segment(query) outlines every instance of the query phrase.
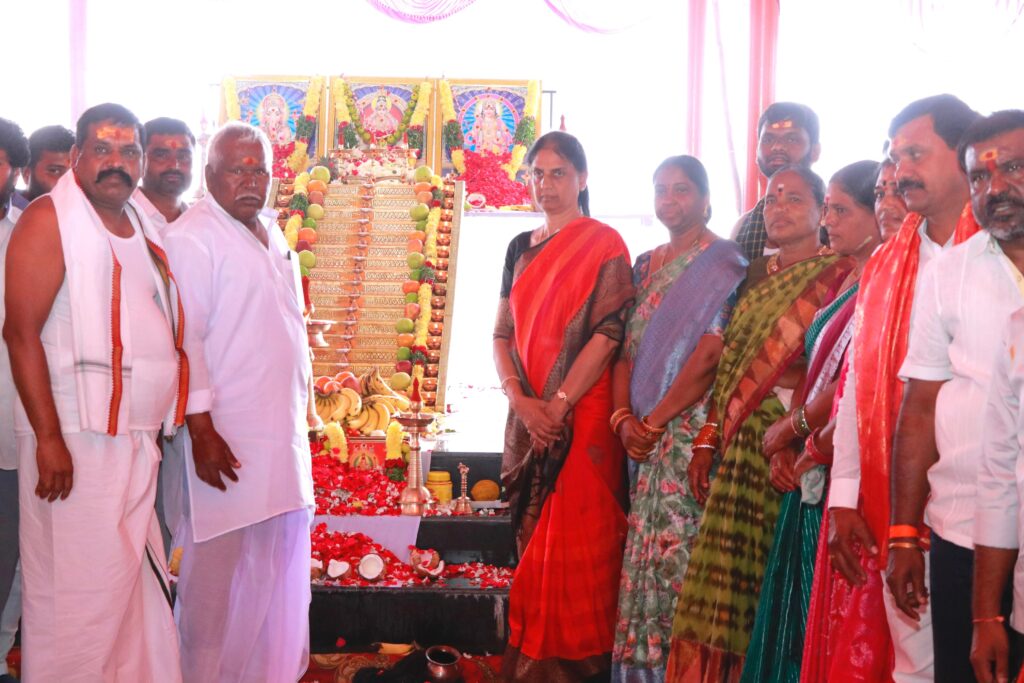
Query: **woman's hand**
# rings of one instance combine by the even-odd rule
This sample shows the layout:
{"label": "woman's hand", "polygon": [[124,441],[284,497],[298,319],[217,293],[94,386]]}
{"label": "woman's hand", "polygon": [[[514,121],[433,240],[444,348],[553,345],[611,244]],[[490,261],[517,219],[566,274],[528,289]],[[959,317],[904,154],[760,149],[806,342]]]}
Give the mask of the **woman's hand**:
{"label": "woman's hand", "polygon": [[792,422],[789,412],[781,417],[767,429],[763,438],[763,454],[766,458],[771,459],[773,455],[781,450],[790,446],[799,436],[793,431]]}
{"label": "woman's hand", "polygon": [[523,422],[535,444],[539,444],[545,447],[549,447],[560,436],[562,428],[562,422],[553,418],[549,411],[549,402],[535,398],[523,396],[517,398],[512,407],[517,417]]}
{"label": "woman's hand", "polygon": [[710,473],[714,452],[709,448],[693,449],[691,460],[687,469],[687,476],[691,491],[698,504],[704,505],[709,495],[710,483]]}
{"label": "woman's hand", "polygon": [[803,474],[821,464],[816,461],[804,450],[796,459],[794,467],[794,478],[798,484]]}
{"label": "woman's hand", "polygon": [[642,425],[639,419],[631,415],[620,424],[618,434],[627,452],[629,458],[640,463],[647,462],[660,441],[660,435],[650,434]]}
{"label": "woman's hand", "polygon": [[795,456],[792,450],[785,448],[776,452],[771,458],[769,473],[770,482],[775,489],[783,493],[791,491],[797,488],[797,479],[794,474],[795,468],[794,469]]}

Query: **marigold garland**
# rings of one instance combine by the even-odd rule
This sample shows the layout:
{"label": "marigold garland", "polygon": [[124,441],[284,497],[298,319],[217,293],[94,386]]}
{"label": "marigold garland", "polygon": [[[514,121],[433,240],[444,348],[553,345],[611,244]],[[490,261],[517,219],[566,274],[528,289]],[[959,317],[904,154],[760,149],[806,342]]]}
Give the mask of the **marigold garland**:
{"label": "marigold garland", "polygon": [[236,121],[241,119],[240,106],[237,93],[236,79],[228,77],[224,79],[222,86],[226,119],[230,121]]}

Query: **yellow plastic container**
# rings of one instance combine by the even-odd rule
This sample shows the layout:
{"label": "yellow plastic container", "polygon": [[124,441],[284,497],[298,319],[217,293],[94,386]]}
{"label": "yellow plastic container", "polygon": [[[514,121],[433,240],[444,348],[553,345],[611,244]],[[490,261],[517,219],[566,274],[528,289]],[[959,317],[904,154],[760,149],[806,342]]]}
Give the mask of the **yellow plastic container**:
{"label": "yellow plastic container", "polygon": [[453,495],[453,485],[450,473],[446,471],[430,471],[427,476],[426,487],[432,494],[438,504],[447,504],[451,502]]}

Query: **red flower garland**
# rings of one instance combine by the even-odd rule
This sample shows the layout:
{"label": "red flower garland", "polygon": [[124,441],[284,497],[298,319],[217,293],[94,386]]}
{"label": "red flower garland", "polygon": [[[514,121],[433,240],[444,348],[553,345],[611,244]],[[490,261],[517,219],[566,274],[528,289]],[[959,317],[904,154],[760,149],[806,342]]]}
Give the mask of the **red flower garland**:
{"label": "red flower garland", "polygon": [[312,470],[317,514],[342,515],[356,514],[371,515],[397,515],[401,512],[398,503],[399,496],[406,485],[405,481],[393,481],[387,472],[376,468],[367,470],[354,469],[330,455],[324,455],[317,453],[312,458]]}

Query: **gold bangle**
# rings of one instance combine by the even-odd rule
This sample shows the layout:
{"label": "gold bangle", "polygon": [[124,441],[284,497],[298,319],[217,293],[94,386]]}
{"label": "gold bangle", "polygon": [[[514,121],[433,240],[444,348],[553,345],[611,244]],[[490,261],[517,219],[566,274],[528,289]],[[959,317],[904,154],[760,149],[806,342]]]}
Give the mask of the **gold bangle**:
{"label": "gold bangle", "polygon": [[507,377],[501,382],[500,387],[503,394],[507,395],[506,385],[510,382],[515,381],[520,383],[520,386],[522,383],[519,377],[514,375]]}
{"label": "gold bangle", "polygon": [[620,426],[633,415],[631,412],[627,412],[626,414],[622,415],[610,425],[613,433],[614,434],[618,435]]}
{"label": "gold bangle", "polygon": [[975,618],[971,620],[973,624],[990,623],[1001,623],[1005,622],[1005,617],[1001,615],[997,615],[999,616]]}
{"label": "gold bangle", "polygon": [[615,431],[614,425],[618,424],[620,417],[625,416],[632,415],[631,408],[620,408],[612,413],[609,419],[609,424],[613,429]]}
{"label": "gold bangle", "polygon": [[915,549],[921,552],[923,552],[922,548],[918,543],[914,542],[893,541],[888,543],[888,549]]}
{"label": "gold bangle", "polygon": [[649,433],[657,435],[664,434],[668,429],[664,427],[658,428],[651,426],[647,420],[648,415],[640,418],[640,422]]}

